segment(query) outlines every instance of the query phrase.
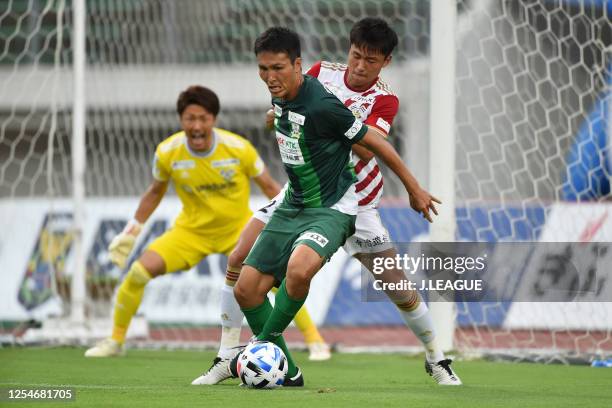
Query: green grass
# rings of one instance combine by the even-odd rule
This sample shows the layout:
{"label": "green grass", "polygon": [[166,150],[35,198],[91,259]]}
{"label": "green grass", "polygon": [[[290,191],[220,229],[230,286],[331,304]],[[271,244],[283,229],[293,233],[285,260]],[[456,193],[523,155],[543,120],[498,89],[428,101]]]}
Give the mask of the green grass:
{"label": "green grass", "polygon": [[209,352],[132,350],[126,358],[103,359],[84,359],[82,349],[68,348],[0,348],[0,387],[31,387],[70,386],[76,389],[76,402],[19,404],[11,402],[0,402],[1,407],[35,406],[148,407],[275,407],[279,406],[302,407],[436,407],[611,407],[612,370],[582,366],[494,363],[482,361],[456,362],[455,366],[465,385],[461,387],[439,387],[424,373],[422,360],[397,354],[378,355],[370,354],[346,355],[336,354],[331,361],[319,363],[308,362],[304,353],[296,353],[296,358],[304,373],[307,386],[302,389],[254,390],[237,387],[237,380],[227,381],[219,386],[189,386],[190,381],[207,368],[214,355]]}

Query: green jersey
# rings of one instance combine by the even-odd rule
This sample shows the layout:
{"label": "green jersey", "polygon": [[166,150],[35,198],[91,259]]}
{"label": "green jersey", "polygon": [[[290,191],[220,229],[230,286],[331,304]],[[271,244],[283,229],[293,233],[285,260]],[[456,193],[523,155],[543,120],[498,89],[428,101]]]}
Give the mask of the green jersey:
{"label": "green jersey", "polygon": [[285,101],[279,98],[273,98],[276,136],[283,163],[289,179],[289,183],[284,202],[292,207],[304,208],[331,207],[340,200],[355,181],[355,174],[350,161],[351,145],[362,139],[367,131],[367,127],[362,124],[340,100],[329,91],[315,78],[305,75],[298,94],[292,101]]}

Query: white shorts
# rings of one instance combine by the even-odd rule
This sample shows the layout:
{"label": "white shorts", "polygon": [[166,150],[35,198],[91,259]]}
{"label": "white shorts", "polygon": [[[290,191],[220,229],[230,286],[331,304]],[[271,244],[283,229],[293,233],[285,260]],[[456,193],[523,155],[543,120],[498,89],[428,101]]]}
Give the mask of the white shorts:
{"label": "white shorts", "polygon": [[[377,209],[370,207],[359,207],[356,220],[355,230],[355,234],[348,238],[343,247],[350,256],[360,253],[377,253],[388,249],[393,248],[388,232],[382,223]],[[253,217],[267,224],[275,210],[281,203],[284,197],[284,189],[280,194],[275,197],[265,206],[259,209],[254,213]]]}
{"label": "white shorts", "polygon": [[359,207],[356,220],[355,229],[355,233],[347,239],[343,247],[346,252],[350,255],[354,255],[358,253],[378,253],[388,249],[393,248],[390,237],[388,232],[382,223],[380,216],[376,208],[368,207]]}
{"label": "white shorts", "polygon": [[275,210],[279,207],[282,202],[284,198],[286,185],[285,185],[278,195],[273,198],[269,203],[254,212],[253,217],[261,221],[265,224],[267,224]]}

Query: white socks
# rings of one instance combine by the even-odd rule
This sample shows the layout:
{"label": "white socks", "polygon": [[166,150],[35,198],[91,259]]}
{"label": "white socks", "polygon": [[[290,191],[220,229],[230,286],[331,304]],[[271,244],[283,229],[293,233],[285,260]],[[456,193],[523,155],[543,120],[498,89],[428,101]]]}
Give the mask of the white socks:
{"label": "white socks", "polygon": [[222,329],[220,345],[218,353],[218,357],[225,358],[233,357],[233,353],[230,349],[239,345],[242,323],[244,316],[233,294],[233,287],[226,284],[224,284],[221,293],[221,313]]}
{"label": "white socks", "polygon": [[429,310],[426,304],[421,300],[418,307],[414,310],[409,312],[399,309],[401,315],[406,324],[421,341],[425,347],[427,361],[431,363],[436,363],[439,361],[444,359],[444,354],[435,340],[435,333]]}

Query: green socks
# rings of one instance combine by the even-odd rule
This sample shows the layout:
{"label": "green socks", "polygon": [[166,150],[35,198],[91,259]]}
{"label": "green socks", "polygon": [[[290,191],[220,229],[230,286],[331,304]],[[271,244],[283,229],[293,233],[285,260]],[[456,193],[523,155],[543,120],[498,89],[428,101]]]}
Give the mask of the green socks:
{"label": "green socks", "polygon": [[275,338],[281,336],[284,331],[291,322],[304,303],[306,299],[297,300],[290,298],[286,289],[286,280],[283,281],[275,297],[275,305],[262,330],[257,336],[259,340],[274,341]]}
{"label": "green socks", "polygon": [[[279,291],[276,296],[276,306],[274,310],[268,298],[260,305],[253,308],[242,309],[251,329],[258,339],[273,342],[282,349],[287,359],[288,365],[288,376],[293,377],[297,372],[297,368],[284,340],[282,333],[291,321],[303,303],[305,301],[300,301],[300,305],[279,332],[277,336],[263,336],[263,331],[268,324],[274,328],[271,330],[277,330],[278,324],[270,324],[274,317],[276,308],[279,304],[279,296],[282,292],[288,300],[283,282]],[[278,319],[273,320],[277,321]]]}

